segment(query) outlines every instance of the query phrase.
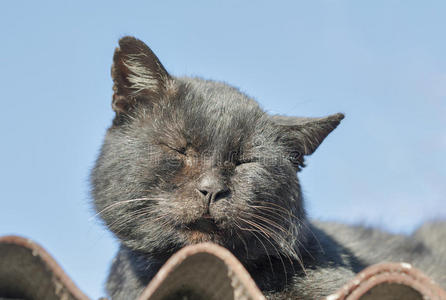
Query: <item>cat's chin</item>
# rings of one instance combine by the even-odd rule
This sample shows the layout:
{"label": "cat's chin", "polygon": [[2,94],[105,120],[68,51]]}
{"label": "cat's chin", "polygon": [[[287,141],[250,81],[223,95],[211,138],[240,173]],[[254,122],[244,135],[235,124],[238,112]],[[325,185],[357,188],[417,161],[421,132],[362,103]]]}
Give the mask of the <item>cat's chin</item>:
{"label": "cat's chin", "polygon": [[207,242],[211,242],[219,244],[221,244],[221,240],[220,236],[216,233],[212,232],[206,232],[198,230],[184,230],[183,233],[184,238],[185,236],[185,241],[187,245],[197,244],[200,243]]}

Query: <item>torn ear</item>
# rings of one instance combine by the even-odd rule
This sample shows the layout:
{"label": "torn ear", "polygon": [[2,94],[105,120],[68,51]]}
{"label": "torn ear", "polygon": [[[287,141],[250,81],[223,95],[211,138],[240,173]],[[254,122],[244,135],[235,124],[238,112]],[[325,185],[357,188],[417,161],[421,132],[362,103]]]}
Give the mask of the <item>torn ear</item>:
{"label": "torn ear", "polygon": [[111,74],[114,82],[113,91],[114,91],[112,104],[113,110],[117,113],[126,113],[140,101],[155,101],[161,97],[167,90],[172,79],[160,62],[156,56],[146,44],[136,38],[127,36],[119,40],[119,47],[115,49]]}
{"label": "torn ear", "polygon": [[321,118],[305,118],[282,116],[271,116],[271,120],[279,127],[279,134],[278,141],[289,149],[293,162],[299,167],[303,166],[304,155],[311,155],[328,135],[339,125],[344,116],[342,113],[336,114]]}

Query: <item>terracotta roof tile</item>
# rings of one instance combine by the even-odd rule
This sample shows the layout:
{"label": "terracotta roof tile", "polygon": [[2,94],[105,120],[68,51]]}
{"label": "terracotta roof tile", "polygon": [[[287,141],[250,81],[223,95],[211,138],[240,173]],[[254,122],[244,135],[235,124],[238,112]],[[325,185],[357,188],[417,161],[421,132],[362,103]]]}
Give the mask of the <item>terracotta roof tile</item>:
{"label": "terracotta roof tile", "polygon": [[[213,244],[205,243],[186,247],[174,254],[160,270],[141,295],[139,300],[175,299],[178,293],[190,295],[192,299],[221,300],[261,300],[265,298],[255,284],[253,280],[238,260],[228,250]],[[15,236],[0,237],[0,299],[6,298],[78,300],[85,300],[89,299],[73,282],[56,262],[42,247],[30,240]],[[334,294],[327,296],[325,300],[383,300],[398,299],[413,300],[417,299],[446,300],[446,292],[420,271],[405,263],[389,263],[374,265],[364,270]]]}

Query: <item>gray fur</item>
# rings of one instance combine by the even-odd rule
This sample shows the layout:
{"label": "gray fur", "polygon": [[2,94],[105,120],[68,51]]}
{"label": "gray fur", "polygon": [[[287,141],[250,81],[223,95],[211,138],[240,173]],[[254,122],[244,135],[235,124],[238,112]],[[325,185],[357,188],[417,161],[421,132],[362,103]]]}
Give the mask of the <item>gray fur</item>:
{"label": "gray fur", "polygon": [[422,228],[411,237],[392,235],[376,230],[341,225],[309,222],[306,216],[299,181],[295,174],[304,166],[304,156],[312,154],[324,139],[342,121],[342,114],[321,118],[306,118],[271,116],[265,113],[253,99],[224,83],[188,77],[178,78],[169,75],[154,54],[143,42],[131,37],[120,39],[120,47],[116,49],[112,71],[114,83],[113,108],[116,114],[113,124],[108,130],[101,151],[91,176],[94,204],[99,216],[120,241],[121,247],[113,263],[107,283],[107,290],[112,299],[133,299],[138,295],[169,256],[184,246],[208,240],[228,248],[244,265],[269,299],[314,299],[331,293],[366,266],[384,260],[413,262],[445,286],[445,279],[441,271],[445,266],[445,247],[432,237],[445,237],[446,224],[440,223]]}

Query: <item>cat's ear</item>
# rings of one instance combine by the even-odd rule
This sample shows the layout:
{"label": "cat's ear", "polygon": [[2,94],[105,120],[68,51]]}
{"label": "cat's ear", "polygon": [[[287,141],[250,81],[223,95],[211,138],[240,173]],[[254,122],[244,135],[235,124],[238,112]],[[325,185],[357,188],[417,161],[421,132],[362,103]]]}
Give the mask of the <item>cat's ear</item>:
{"label": "cat's ear", "polygon": [[279,128],[279,133],[278,142],[286,146],[290,153],[294,162],[299,166],[303,166],[303,155],[311,155],[328,135],[339,125],[344,116],[342,113],[336,114],[321,118],[305,118],[282,116],[271,116],[271,119],[275,125]]}
{"label": "cat's ear", "polygon": [[127,36],[119,39],[119,46],[115,51],[111,73],[114,83],[113,90],[114,92],[112,106],[114,111],[118,114],[127,112],[139,101],[153,101],[160,98],[169,88],[172,81],[170,76],[162,65],[157,57],[145,43],[133,37]]}

